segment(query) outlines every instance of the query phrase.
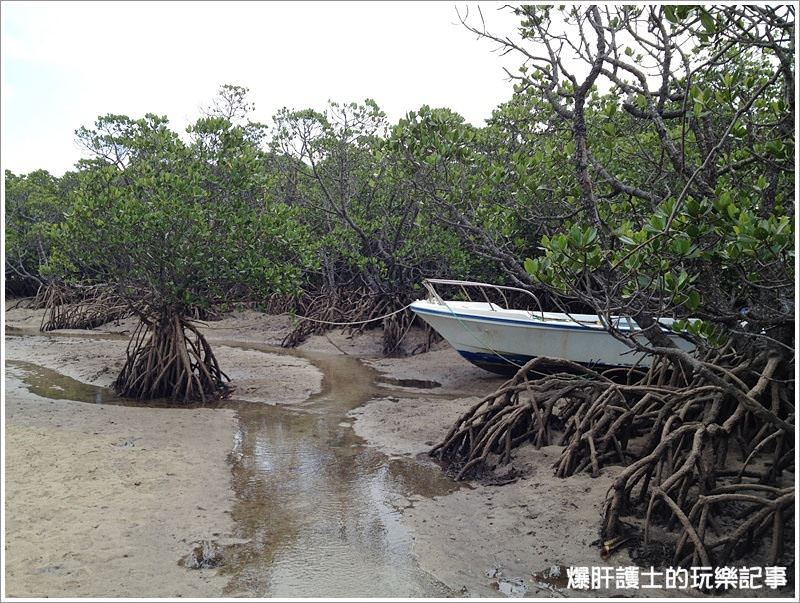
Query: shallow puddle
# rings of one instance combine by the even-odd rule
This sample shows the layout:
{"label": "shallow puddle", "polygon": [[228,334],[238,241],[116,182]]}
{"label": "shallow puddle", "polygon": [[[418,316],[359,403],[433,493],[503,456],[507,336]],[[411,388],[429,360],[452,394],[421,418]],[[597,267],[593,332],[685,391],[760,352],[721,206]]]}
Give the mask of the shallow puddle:
{"label": "shallow puddle", "polygon": [[15,369],[15,373],[19,376],[26,389],[37,396],[52,399],[70,400],[89,403],[116,404],[129,404],[130,401],[121,399],[110,389],[83,383],[71,378],[56,371],[28,362],[12,360],[6,360],[6,366]]}
{"label": "shallow puddle", "polygon": [[[226,547],[221,573],[230,577],[225,595],[288,597],[444,597],[453,593],[417,566],[412,555],[413,537],[404,526],[401,510],[416,499],[447,494],[458,487],[437,468],[409,459],[391,459],[371,448],[353,432],[347,412],[387,389],[378,386],[378,374],[352,357],[306,353],[265,346],[224,341],[224,345],[304,357],[324,373],[323,390],[300,405],[280,406],[227,400],[214,405],[236,410],[238,421],[230,459],[236,501],[232,514],[236,527],[233,537],[247,542]],[[33,364],[8,360],[8,367],[30,392],[43,397],[93,403],[143,405],[119,398],[106,388],[87,385]]]}
{"label": "shallow puddle", "polygon": [[381,385],[385,384],[391,386],[408,387],[418,389],[433,389],[441,387],[441,383],[432,380],[410,379],[405,379],[382,377],[381,380]]}

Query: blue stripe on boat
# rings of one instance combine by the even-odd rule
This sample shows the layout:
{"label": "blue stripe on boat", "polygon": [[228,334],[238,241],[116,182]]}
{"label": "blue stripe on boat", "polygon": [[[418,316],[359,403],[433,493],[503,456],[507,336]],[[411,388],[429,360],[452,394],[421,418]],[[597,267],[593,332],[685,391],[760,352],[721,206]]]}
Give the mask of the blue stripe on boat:
{"label": "blue stripe on boat", "polygon": [[466,360],[478,367],[491,372],[506,375],[513,375],[518,369],[518,365],[523,365],[534,357],[522,355],[512,354],[504,354],[502,357],[496,354],[486,353],[472,352],[457,350],[460,355]]}
{"label": "blue stripe on boat", "polygon": [[457,350],[462,357],[475,364],[479,363],[489,365],[508,366],[510,361],[519,365],[523,365],[535,357],[531,356],[514,354],[504,354],[500,355],[491,353],[472,352]]}
{"label": "blue stripe on boat", "polygon": [[[536,357],[516,354],[498,354],[457,350],[460,355],[466,360],[479,367],[489,371],[506,375],[513,374],[523,365]],[[583,363],[579,362],[578,364],[596,370],[619,369],[628,370],[631,366],[623,365],[610,365],[603,363]],[[548,368],[548,364],[539,365],[539,370],[547,372]],[[570,371],[562,366],[555,366],[554,368],[559,371]]]}
{"label": "blue stripe on boat", "polygon": [[[541,328],[561,330],[579,330],[596,332],[597,331],[606,331],[601,327],[591,327],[578,324],[573,325],[563,324],[556,324],[535,320],[537,319],[522,320],[503,318],[463,314],[457,312],[432,310],[428,309],[421,309],[412,305],[410,308],[415,313],[436,315],[467,320],[513,324],[521,325],[531,328]],[[619,331],[628,331],[629,329],[620,325]]]}

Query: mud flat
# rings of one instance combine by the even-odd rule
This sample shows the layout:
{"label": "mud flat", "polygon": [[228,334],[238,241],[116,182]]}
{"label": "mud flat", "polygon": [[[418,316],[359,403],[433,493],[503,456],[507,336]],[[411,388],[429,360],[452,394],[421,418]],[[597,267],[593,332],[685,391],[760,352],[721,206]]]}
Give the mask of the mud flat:
{"label": "mud flat", "polygon": [[6,529],[6,595],[18,597],[169,596],[202,596],[221,591],[227,580],[210,571],[188,571],[177,563],[190,552],[195,544],[205,540],[225,541],[232,534],[230,472],[226,462],[233,425],[233,411],[150,409],[76,403],[36,396],[20,385],[29,371],[8,365],[6,385]]}
{"label": "mud flat", "polygon": [[[359,348],[369,357],[381,350],[377,332],[360,339],[337,333],[311,338],[301,351],[275,349],[287,328],[286,318],[243,312],[210,324],[206,332],[235,389],[232,399],[203,408],[168,408],[119,400],[107,388],[119,370],[134,321],[123,321],[90,331],[36,332],[42,312],[20,309],[6,313],[6,454],[7,470],[6,593],[12,596],[448,596],[454,593],[418,565],[413,554],[414,537],[399,510],[410,501],[444,494],[458,488],[435,467],[418,465],[413,459],[389,459],[356,435],[346,413],[383,391],[375,372],[355,357]],[[223,551],[221,567],[195,570],[179,565],[198,545],[210,540]]]}
{"label": "mud flat", "polygon": [[[230,578],[213,569],[191,570],[178,565],[200,542],[212,541],[223,547],[240,541],[233,537],[235,495],[231,481],[230,457],[237,428],[236,410],[221,408],[172,409],[122,406],[102,388],[110,385],[121,366],[128,340],[120,335],[131,327],[124,322],[94,331],[63,331],[53,335],[36,334],[42,312],[17,308],[6,314],[5,359],[6,563],[5,586],[8,597],[72,596],[135,596],[182,597],[221,596]],[[218,356],[236,385],[238,399],[258,403],[292,405],[321,390],[322,373],[303,358],[218,346]],[[245,317],[239,335],[258,337],[251,317]],[[76,398],[101,404],[80,403]]]}
{"label": "mud flat", "polygon": [[[237,399],[272,404],[291,404],[301,402],[321,389],[322,373],[305,359],[284,353],[245,349],[248,343],[269,344],[280,339],[277,334],[284,325],[284,317],[254,317],[254,312],[248,312],[239,317],[213,323],[215,329],[206,329],[219,361],[235,388],[234,395]],[[51,369],[85,383],[109,387],[122,367],[128,342],[127,334],[136,327],[132,319],[107,325],[91,331],[65,330],[41,334],[36,333],[39,322],[35,311],[20,309],[6,312],[6,358],[29,362]],[[241,320],[241,327],[233,327],[236,320]],[[224,345],[229,338],[234,345]]]}
{"label": "mud flat", "polygon": [[[598,593],[566,590],[566,566],[635,566],[624,549],[603,562],[596,545],[604,496],[619,469],[607,466],[596,480],[581,474],[560,481],[551,472],[560,447],[521,447],[515,454],[512,473],[496,476],[497,482],[455,484],[425,455],[462,412],[505,381],[473,367],[442,343],[427,353],[405,358],[381,359],[379,330],[354,336],[338,332],[312,337],[295,352],[275,349],[291,325],[288,318],[241,311],[209,324],[205,331],[235,388],[234,399],[208,408],[173,409],[119,405],[107,389],[120,367],[133,321],[110,324],[95,330],[37,334],[41,312],[17,308],[7,313],[6,352],[6,593],[11,596],[524,596],[578,596]],[[221,568],[193,570],[178,565],[202,541],[213,541],[225,551]],[[690,592],[608,590],[603,595],[693,596]]]}
{"label": "mud flat", "polygon": [[[402,514],[415,536],[414,552],[421,567],[463,596],[590,596],[599,594],[565,589],[567,566],[596,566],[619,567],[636,565],[623,549],[604,562],[597,547],[603,500],[620,468],[608,466],[597,479],[582,474],[565,479],[554,478],[551,466],[558,457],[561,447],[551,445],[538,450],[526,445],[517,450],[506,478],[499,474],[497,482],[511,481],[500,486],[471,482],[468,486],[447,494],[413,501]],[[448,348],[413,357],[370,361],[371,365],[387,377],[395,379],[414,377],[441,384],[426,396],[418,389],[408,389],[414,395],[378,397],[350,413],[355,419],[355,432],[391,457],[413,457],[428,463],[426,452],[444,436],[460,414],[503,383],[504,379],[474,368]],[[688,592],[607,590],[600,593],[607,597],[634,593],[638,596],[692,596]]]}
{"label": "mud flat", "polygon": [[[549,467],[558,453],[557,447],[547,447],[538,451],[522,449],[513,462],[514,469],[525,476],[513,483],[497,486],[474,484],[444,496],[416,501],[404,511],[404,516],[415,535],[415,553],[421,566],[454,590],[467,596],[501,596],[505,594],[539,596],[553,594],[547,584],[537,586],[533,575],[556,566],[603,564],[596,547],[589,546],[597,539],[601,504],[614,475],[611,471],[596,479],[580,476],[566,480],[555,479]],[[353,411],[356,433],[391,456],[423,456],[431,447],[441,439],[459,415],[505,380],[471,367],[453,351],[444,349],[421,356],[401,359],[384,359],[370,363],[385,375],[396,378],[412,374],[443,385],[430,391],[439,394],[451,393],[460,397],[387,397],[374,400]],[[630,564],[617,557],[613,564]]]}
{"label": "mud flat", "polygon": [[[289,319],[241,311],[205,327],[222,366],[232,379],[237,400],[253,402],[252,410],[136,408],[51,399],[71,385],[53,378],[42,392],[22,385],[39,366],[93,386],[108,386],[118,372],[134,321],[123,321],[94,330],[36,334],[41,314],[20,308],[7,313],[7,455],[7,593],[19,596],[156,595],[160,596],[283,595],[441,595],[488,596],[553,594],[547,584],[537,585],[532,574],[563,566],[602,564],[595,546],[601,504],[615,472],[607,471],[599,478],[554,479],[550,467],[556,448],[520,451],[513,464],[523,478],[503,486],[452,484],[424,454],[447,430],[458,415],[504,380],[473,367],[442,343],[426,354],[396,359],[380,358],[380,330],[354,336],[336,332],[309,338],[297,352],[274,349],[290,326]],[[226,568],[192,571],[177,565],[198,542],[236,543]],[[391,561],[375,565],[375,555],[359,548],[364,541]],[[327,392],[323,392],[322,373],[307,358],[326,368]],[[614,566],[630,564],[618,554]],[[317,507],[325,509],[324,517],[313,516]],[[306,465],[311,474],[296,475]],[[297,436],[282,442],[289,431]]]}

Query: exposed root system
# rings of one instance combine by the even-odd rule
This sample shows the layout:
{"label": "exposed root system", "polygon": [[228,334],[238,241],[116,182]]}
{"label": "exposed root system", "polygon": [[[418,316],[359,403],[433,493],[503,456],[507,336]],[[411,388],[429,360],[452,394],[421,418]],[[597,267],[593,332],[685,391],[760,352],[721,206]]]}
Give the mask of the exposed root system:
{"label": "exposed root system", "polygon": [[115,320],[123,319],[131,314],[129,307],[109,287],[104,285],[76,288],[53,282],[40,290],[33,302],[46,308],[40,327],[41,332],[59,329],[91,329]]}
{"label": "exposed root system", "polygon": [[[564,447],[553,467],[556,476],[565,477],[585,471],[596,477],[609,464],[624,466],[610,489],[605,503],[602,531],[605,540],[626,536],[620,517],[634,515],[641,517],[645,545],[665,534],[674,549],[674,562],[684,565],[722,565],[754,547],[766,536],[771,540],[770,559],[777,563],[792,535],[794,495],[794,427],[793,382],[779,377],[790,374],[791,366],[780,355],[765,351],[741,357],[729,348],[712,353],[702,364],[724,377],[722,383],[708,380],[701,370],[690,376],[662,360],[646,371],[624,375],[597,372],[566,361],[540,358],[528,362],[515,376],[463,414],[430,454],[459,466],[457,479],[469,478],[493,463],[508,463],[516,446],[528,441],[537,447],[557,443]],[[552,372],[535,374],[545,366]]]}
{"label": "exposed root system", "polygon": [[126,361],[113,386],[121,396],[139,399],[167,398],[184,402],[199,400],[205,401],[226,397],[232,391],[226,383],[229,379],[220,368],[217,360],[206,339],[191,322],[178,316],[169,316],[153,321],[143,321],[133,334],[126,353]]}
{"label": "exposed root system", "polygon": [[[383,327],[382,353],[386,356],[399,356],[404,354],[403,342],[415,318],[411,311],[406,310],[380,320],[380,317],[404,307],[405,303],[401,303],[404,298],[373,294],[364,289],[348,291],[338,289],[334,291],[325,291],[314,294],[306,293],[298,298],[290,298],[286,296],[274,296],[267,304],[266,311],[270,313],[291,312],[307,319],[300,319],[290,333],[281,342],[282,347],[295,347],[307,339],[310,335],[323,334],[338,326],[334,323],[363,323],[344,328],[348,333],[358,333],[379,325]],[[426,328],[426,344],[415,349],[411,353],[426,351],[435,339],[435,333]]]}

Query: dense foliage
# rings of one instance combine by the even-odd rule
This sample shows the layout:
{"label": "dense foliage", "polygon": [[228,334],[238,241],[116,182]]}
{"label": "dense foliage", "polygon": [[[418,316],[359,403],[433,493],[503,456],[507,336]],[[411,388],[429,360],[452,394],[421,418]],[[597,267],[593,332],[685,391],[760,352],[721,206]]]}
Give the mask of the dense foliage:
{"label": "dense foliage", "polygon": [[[22,176],[6,173],[7,290],[27,294],[46,282],[103,283],[113,286],[143,318],[168,308],[188,316],[236,299],[255,301],[331,320],[368,319],[402,307],[418,293],[420,279],[433,275],[506,281],[550,294],[550,303],[590,306],[601,315],[630,314],[646,327],[664,316],[703,319],[679,324],[702,346],[718,346],[732,335],[793,347],[794,301],[794,70],[792,50],[792,9],[663,7],[580,8],[520,7],[520,38],[494,38],[523,59],[511,100],[498,107],[484,127],[474,127],[449,109],[422,107],[391,126],[374,101],[278,112],[272,128],[248,121],[252,108],[242,87],[223,86],[211,109],[180,137],[162,117],[106,116],[76,134],[90,157],[60,179],[41,171]],[[397,352],[408,317],[399,325],[387,323],[386,353]],[[566,55],[587,68],[566,69]],[[666,345],[653,328],[652,342]]]}
{"label": "dense foliage", "polygon": [[25,175],[17,175],[5,170],[5,217],[6,221],[5,260],[6,292],[19,295],[35,293],[42,284],[40,269],[46,263],[50,253],[50,230],[53,225],[61,222],[68,207],[67,195],[74,182],[74,173],[69,173],[60,178],[55,177],[44,170],[38,170]]}
{"label": "dense foliage", "polygon": [[150,115],[139,121],[113,115],[99,119],[95,130],[82,130],[98,156],[109,154],[97,132],[113,130],[114,156],[124,157],[123,167],[102,162],[80,172],[65,218],[50,231],[53,248],[43,272],[65,279],[110,283],[142,319],[170,313],[188,315],[193,308],[210,309],[216,304],[266,295],[275,291],[290,291],[299,277],[301,268],[312,263],[310,240],[291,206],[263,198],[263,156],[242,130],[223,117],[203,118],[191,127],[188,145],[167,127],[167,120]]}

